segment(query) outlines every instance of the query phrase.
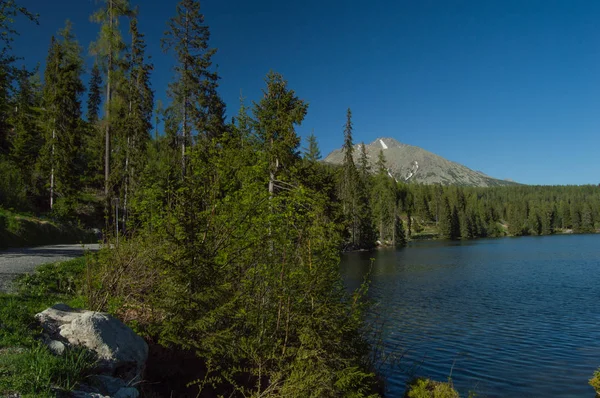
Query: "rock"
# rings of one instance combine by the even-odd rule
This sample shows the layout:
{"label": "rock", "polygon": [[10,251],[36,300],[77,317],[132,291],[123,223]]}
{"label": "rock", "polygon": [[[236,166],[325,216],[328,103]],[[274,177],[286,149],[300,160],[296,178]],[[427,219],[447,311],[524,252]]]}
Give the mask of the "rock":
{"label": "rock", "polygon": [[78,391],[74,391],[70,394],[72,398],[112,398],[109,396],[105,396],[99,393],[91,392]]}
{"label": "rock", "polygon": [[127,386],[127,383],[122,379],[109,376],[105,375],[95,375],[90,377],[87,383],[95,388],[99,392],[111,396],[115,395],[119,390]]}
{"label": "rock", "polygon": [[71,398],[138,398],[140,395],[139,391],[133,387],[123,387],[119,388],[116,392],[105,395],[105,393],[92,389],[88,386],[82,386],[82,390],[73,391],[71,394]]}
{"label": "rock", "polygon": [[132,387],[126,387],[118,390],[118,392],[112,397],[115,398],[138,398],[140,394],[138,390],[136,388]]}
{"label": "rock", "polygon": [[46,344],[51,352],[55,355],[59,356],[63,354],[66,348],[64,343],[60,341],[56,340],[47,340]]}
{"label": "rock", "polygon": [[109,314],[84,310],[75,310],[64,304],[56,304],[35,316],[50,339],[60,341],[69,345],[86,347],[97,354],[103,372],[129,380],[141,377],[148,354],[148,347],[145,341],[120,321]]}

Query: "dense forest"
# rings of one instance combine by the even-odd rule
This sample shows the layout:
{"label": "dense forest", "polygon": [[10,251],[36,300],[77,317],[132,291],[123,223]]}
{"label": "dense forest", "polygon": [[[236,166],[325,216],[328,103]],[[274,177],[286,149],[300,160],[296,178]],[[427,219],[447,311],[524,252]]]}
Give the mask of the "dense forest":
{"label": "dense forest", "polygon": [[[164,346],[190,350],[204,361],[190,382],[202,390],[228,392],[238,396],[369,396],[378,390],[367,330],[362,322],[364,289],[349,295],[342,285],[338,269],[340,250],[375,248],[378,244],[401,246],[409,239],[432,235],[450,239],[567,232],[595,232],[600,218],[600,188],[593,186],[523,186],[488,188],[433,186],[399,183],[388,174],[384,153],[371,165],[362,147],[355,165],[351,109],[339,131],[346,159],[341,167],[323,164],[315,135],[309,136],[304,147],[296,130],[308,113],[308,103],[297,96],[280,73],[268,72],[260,101],[247,105],[242,97],[237,115],[227,120],[225,103],[219,95],[219,76],[211,60],[217,50],[210,46],[210,33],[197,0],[181,0],[168,23],[161,46],[177,62],[168,92],[169,104],[155,102],[151,81],[152,65],[145,52],[144,34],[138,30],[137,11],[127,0],[105,0],[90,20],[98,24],[98,37],[85,53],[68,22],[49,42],[44,70],[22,68],[12,51],[13,18],[29,18],[34,25],[38,16],[11,0],[2,0],[0,25],[3,48],[0,57],[0,207],[104,229],[105,240],[122,237],[118,248],[101,253],[90,277],[89,306],[122,315]],[[86,59],[93,59],[89,81],[84,82]]]}

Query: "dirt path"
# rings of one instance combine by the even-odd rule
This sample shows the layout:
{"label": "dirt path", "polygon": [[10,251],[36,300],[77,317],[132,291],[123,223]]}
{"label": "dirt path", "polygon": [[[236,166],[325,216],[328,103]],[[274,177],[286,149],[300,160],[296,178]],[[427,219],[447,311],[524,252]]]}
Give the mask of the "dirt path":
{"label": "dirt path", "polygon": [[64,245],[39,246],[41,247],[9,249],[0,251],[0,292],[6,292],[12,280],[18,275],[24,273],[31,272],[38,266],[44,264],[67,260],[83,256],[85,250],[95,251],[99,249],[99,244],[93,244],[83,245],[79,244],[62,244]]}

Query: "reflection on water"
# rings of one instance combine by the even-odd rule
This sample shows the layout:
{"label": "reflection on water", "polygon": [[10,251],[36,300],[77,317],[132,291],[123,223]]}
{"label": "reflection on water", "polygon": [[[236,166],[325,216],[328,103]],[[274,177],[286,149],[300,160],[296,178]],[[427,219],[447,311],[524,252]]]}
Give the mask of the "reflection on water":
{"label": "reflection on water", "polygon": [[382,332],[385,349],[405,352],[400,368],[388,366],[383,368],[391,397],[402,396],[407,375],[405,369],[420,363],[415,375],[423,375],[439,380],[445,380],[451,375],[455,386],[465,397],[470,390],[483,397],[594,397],[593,389],[586,383],[596,369],[600,366],[600,235],[559,236],[492,239],[463,242],[414,242],[409,247],[398,250],[385,249],[370,253],[351,253],[343,255],[341,272],[349,289],[357,288],[369,271],[371,259],[373,263],[369,296],[378,302],[369,319],[385,321]]}

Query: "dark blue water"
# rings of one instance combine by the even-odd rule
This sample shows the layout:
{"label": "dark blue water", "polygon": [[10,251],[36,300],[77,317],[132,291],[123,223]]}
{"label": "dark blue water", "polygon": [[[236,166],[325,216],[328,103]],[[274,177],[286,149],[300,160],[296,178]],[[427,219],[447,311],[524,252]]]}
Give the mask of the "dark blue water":
{"label": "dark blue water", "polygon": [[466,396],[471,390],[481,397],[595,397],[588,380],[600,365],[600,235],[564,235],[558,236],[492,239],[463,242],[415,242],[400,250],[385,249],[370,253],[351,253],[343,256],[342,273],[348,286],[352,288],[359,285],[369,268],[370,258],[374,258],[369,296],[378,302],[370,314],[370,322],[382,322],[381,335],[385,354],[404,355],[395,365],[389,362],[380,369],[387,381],[389,397],[402,396],[406,380],[409,376],[421,375],[443,381],[451,376],[455,387]]}

